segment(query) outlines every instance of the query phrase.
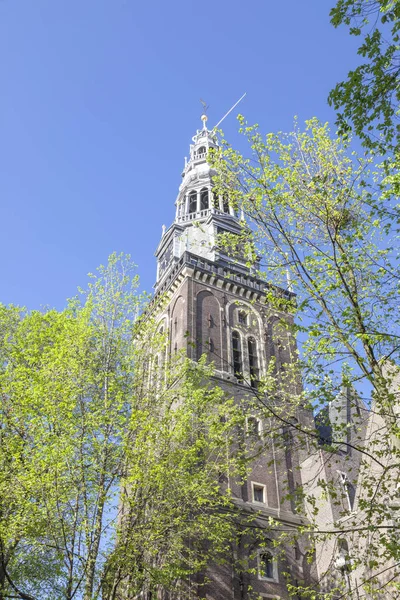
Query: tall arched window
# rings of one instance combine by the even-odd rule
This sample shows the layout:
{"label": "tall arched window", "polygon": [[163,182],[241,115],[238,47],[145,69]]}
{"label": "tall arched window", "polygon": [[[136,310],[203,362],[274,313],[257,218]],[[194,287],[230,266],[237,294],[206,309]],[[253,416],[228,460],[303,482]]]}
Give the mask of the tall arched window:
{"label": "tall arched window", "polygon": [[256,342],[254,338],[248,338],[248,355],[249,359],[250,381],[252,388],[257,388],[259,376],[258,362],[257,351],[257,347]]}
{"label": "tall arched window", "polygon": [[197,211],[197,195],[196,191],[192,191],[189,195],[189,213],[196,213]]}
{"label": "tall arched window", "polygon": [[209,207],[209,193],[207,189],[205,188],[203,188],[200,193],[200,210],[207,210]]}
{"label": "tall arched window", "polygon": [[234,373],[238,380],[241,381],[243,380],[242,359],[240,337],[239,333],[235,330],[232,334],[232,345],[233,363]]}

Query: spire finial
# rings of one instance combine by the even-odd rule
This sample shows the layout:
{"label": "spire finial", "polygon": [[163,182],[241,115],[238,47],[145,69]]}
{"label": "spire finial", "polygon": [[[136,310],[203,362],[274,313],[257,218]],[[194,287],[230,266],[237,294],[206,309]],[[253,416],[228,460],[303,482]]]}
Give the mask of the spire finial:
{"label": "spire finial", "polygon": [[207,128],[206,125],[208,118],[206,114],[204,114],[201,117],[202,122],[203,120],[203,129],[206,129]]}

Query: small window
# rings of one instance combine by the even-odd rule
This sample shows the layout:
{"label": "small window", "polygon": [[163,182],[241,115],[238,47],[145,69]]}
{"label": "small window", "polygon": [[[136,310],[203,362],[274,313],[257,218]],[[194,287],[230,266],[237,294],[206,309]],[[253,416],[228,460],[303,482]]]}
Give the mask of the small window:
{"label": "small window", "polygon": [[268,550],[263,550],[259,553],[258,562],[258,567],[259,579],[277,580],[276,562],[272,553]]}
{"label": "small window", "polygon": [[265,486],[260,484],[252,483],[253,502],[264,503],[265,503]]}
{"label": "small window", "polygon": [[245,311],[239,311],[238,316],[238,322],[243,325],[247,325],[247,315]]}
{"label": "small window", "polygon": [[203,146],[199,148],[197,152],[198,155],[202,155],[206,153],[206,148]]}
{"label": "small window", "polygon": [[193,213],[197,212],[197,193],[194,191],[192,191],[189,195],[189,213]]}

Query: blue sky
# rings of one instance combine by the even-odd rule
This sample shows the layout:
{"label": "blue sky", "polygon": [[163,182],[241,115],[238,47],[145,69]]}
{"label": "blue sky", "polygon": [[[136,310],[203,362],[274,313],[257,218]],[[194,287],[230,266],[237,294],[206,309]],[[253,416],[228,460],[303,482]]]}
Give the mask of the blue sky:
{"label": "blue sky", "polygon": [[[153,253],[160,239],[162,223],[171,224],[184,159],[192,135],[200,125],[201,97],[209,104],[209,124],[213,126],[245,91],[247,96],[239,108],[249,121],[259,123],[264,131],[290,130],[295,114],[301,121],[314,115],[333,124],[334,114],[325,101],[330,90],[356,63],[356,41],[343,29],[336,30],[329,24],[329,11],[335,0],[288,0],[281,2],[266,0],[203,0],[198,2],[178,0],[143,2],[129,0],[0,0],[0,151],[1,245],[0,302],[21,304],[34,309],[46,304],[61,309],[67,297],[74,295],[77,287],[86,285],[86,274],[105,261],[113,250],[129,253],[138,265],[144,289],[151,290],[156,271]],[[236,110],[224,123],[225,136],[234,144],[237,138]]]}

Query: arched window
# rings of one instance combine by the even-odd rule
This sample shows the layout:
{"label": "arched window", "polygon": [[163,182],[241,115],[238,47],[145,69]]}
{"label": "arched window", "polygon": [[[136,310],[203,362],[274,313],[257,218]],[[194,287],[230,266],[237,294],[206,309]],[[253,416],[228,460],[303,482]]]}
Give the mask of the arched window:
{"label": "arched window", "polygon": [[242,361],[241,349],[240,336],[238,332],[234,331],[232,334],[232,345],[233,363],[234,373],[238,380],[241,381],[243,380]]}
{"label": "arched window", "polygon": [[203,146],[199,148],[197,152],[198,155],[202,155],[206,153],[206,148]]}
{"label": "arched window", "polygon": [[196,213],[197,211],[197,194],[195,191],[191,191],[189,195],[189,213]]}
{"label": "arched window", "polygon": [[249,359],[250,381],[252,388],[257,388],[259,376],[258,362],[257,351],[257,347],[256,342],[254,338],[248,338],[248,355]]}
{"label": "arched window", "polygon": [[227,194],[225,192],[223,195],[223,210],[225,213],[229,213],[229,199]]}
{"label": "arched window", "polygon": [[209,207],[209,193],[207,189],[205,188],[203,188],[200,193],[200,210],[207,210]]}

